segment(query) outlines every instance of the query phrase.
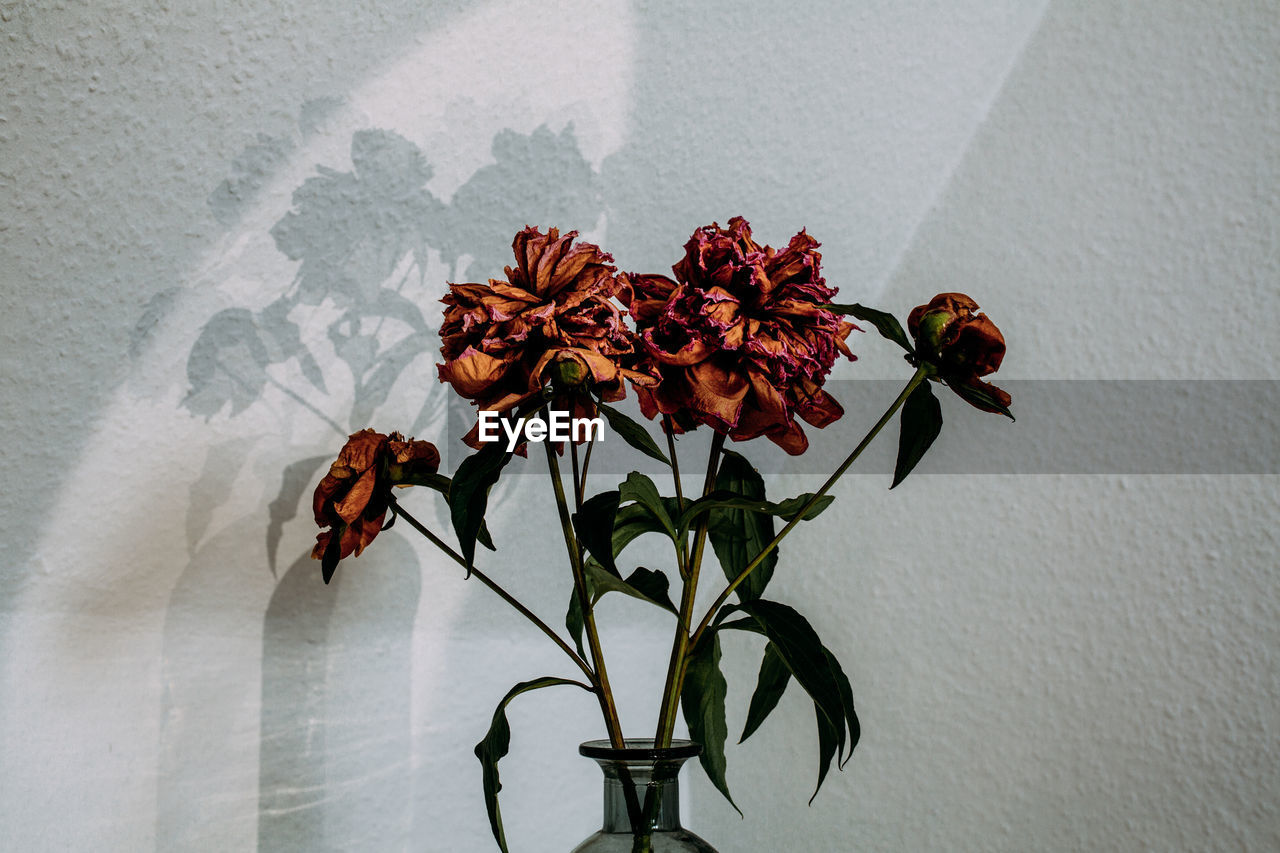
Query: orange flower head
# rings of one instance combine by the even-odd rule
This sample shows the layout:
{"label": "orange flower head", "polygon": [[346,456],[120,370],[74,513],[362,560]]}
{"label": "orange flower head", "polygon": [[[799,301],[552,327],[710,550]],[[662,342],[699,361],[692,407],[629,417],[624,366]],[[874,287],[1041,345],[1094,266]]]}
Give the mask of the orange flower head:
{"label": "orange flower head", "polygon": [[441,334],[444,363],[438,366],[440,378],[483,410],[506,412],[538,395],[546,385],[590,387],[607,400],[620,400],[624,393],[623,377],[642,383],[656,381],[624,366],[635,353],[635,336],[624,324],[622,311],[612,300],[617,288],[612,257],[591,243],[575,243],[576,230],[562,235],[553,227],[545,234],[529,226],[514,237],[515,266],[505,268],[506,280],[490,280],[487,284],[450,282]]}
{"label": "orange flower head", "polygon": [[698,229],[685,246],[685,257],[673,267],[674,280],[661,275],[622,275],[621,299],[635,318],[644,356],[662,377],[657,387],[636,387],[645,416],[670,415],[681,430],[703,423],[737,441],[764,435],[792,455],[803,453],[809,444],[795,417],[821,429],[843,415],[843,408],[821,387],[839,354],[855,359],[845,340],[856,327],[825,307],[837,291],[827,287],[821,273],[817,241],[801,230],[782,251],[755,243],[747,221],[735,216],[724,229],[716,224]]}
{"label": "orange flower head", "polygon": [[319,532],[311,557],[323,560],[325,583],[329,582],[338,561],[349,556],[359,556],[381,530],[390,501],[390,486],[411,483],[414,476],[435,473],[439,468],[440,456],[435,446],[426,441],[406,440],[398,432],[384,435],[371,429],[366,429],[352,435],[316,488],[313,499],[313,511],[317,525],[326,529]]}
{"label": "orange flower head", "polygon": [[1012,397],[1005,391],[979,378],[996,372],[1002,362],[1006,348],[1004,337],[990,318],[977,312],[979,306],[973,299],[963,293],[940,293],[928,303],[914,308],[908,316],[908,330],[915,340],[918,358],[936,367],[938,377],[974,406],[986,411],[997,412],[1001,410],[965,391],[973,389],[1008,409]]}

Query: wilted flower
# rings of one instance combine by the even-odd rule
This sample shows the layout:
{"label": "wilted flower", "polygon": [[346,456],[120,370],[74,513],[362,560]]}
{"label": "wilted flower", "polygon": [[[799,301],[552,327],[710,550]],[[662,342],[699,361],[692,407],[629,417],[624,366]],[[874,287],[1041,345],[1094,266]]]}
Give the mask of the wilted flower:
{"label": "wilted flower", "polygon": [[673,267],[674,280],[661,275],[623,275],[620,297],[635,318],[644,353],[661,374],[660,385],[636,388],[645,415],[671,414],[679,428],[688,429],[701,422],[738,441],[764,435],[791,454],[801,454],[809,444],[794,416],[820,429],[843,415],[843,408],[821,387],[838,354],[854,359],[845,339],[855,327],[824,307],[836,293],[821,277],[819,243],[801,230],[781,252],[754,242],[747,221],[735,216],[724,229],[715,224],[698,229],[685,246],[685,257]]}
{"label": "wilted flower", "polygon": [[410,483],[415,476],[435,473],[439,468],[440,456],[435,446],[426,441],[408,440],[395,431],[388,436],[367,428],[350,436],[329,471],[316,488],[313,500],[313,509],[317,525],[330,528],[319,533],[311,557],[323,560],[324,581],[328,583],[339,560],[360,553],[381,531],[390,500],[390,487]]}
{"label": "wilted flower", "polygon": [[979,379],[998,370],[1004,356],[1006,347],[1003,335],[987,316],[975,313],[979,307],[973,299],[963,293],[943,293],[935,296],[928,304],[915,307],[908,316],[908,329],[915,340],[918,357],[936,367],[938,377],[974,406],[993,413],[1001,410],[981,398],[988,397],[1007,410],[1012,397],[1003,390]]}
{"label": "wilted flower", "polygon": [[562,235],[553,227],[545,235],[531,226],[518,234],[513,243],[517,266],[506,268],[507,281],[491,280],[486,284],[450,284],[441,334],[444,363],[438,366],[441,380],[450,383],[461,396],[473,400],[480,409],[505,412],[535,397],[553,379],[557,387],[588,386],[609,401],[624,396],[623,377],[653,383],[642,374],[620,367],[620,361],[635,352],[634,334],[623,324],[621,309],[610,300],[617,288],[611,256],[589,243],[573,244],[577,231]]}

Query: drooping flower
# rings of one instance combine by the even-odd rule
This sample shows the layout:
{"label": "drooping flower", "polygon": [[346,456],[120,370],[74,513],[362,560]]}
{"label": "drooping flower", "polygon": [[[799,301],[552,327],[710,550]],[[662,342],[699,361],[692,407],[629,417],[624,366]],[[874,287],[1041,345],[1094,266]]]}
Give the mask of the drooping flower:
{"label": "drooping flower", "polygon": [[[513,247],[517,265],[505,268],[507,279],[478,283],[449,284],[450,292],[442,299],[447,306],[441,331],[443,364],[438,365],[440,379],[483,410],[506,412],[534,398],[553,379],[557,387],[588,387],[607,400],[621,399],[624,394],[623,377],[651,385],[655,380],[621,365],[635,353],[635,335],[625,326],[621,309],[611,300],[617,288],[612,257],[589,242],[575,244],[576,230],[562,235],[553,227],[545,234],[530,226],[515,236]],[[583,407],[582,395],[575,395],[574,406]],[[468,443],[476,442],[474,429]]]}
{"label": "drooping flower", "polygon": [[657,368],[662,380],[656,387],[636,387],[645,416],[671,415],[680,430],[703,423],[737,441],[764,435],[792,455],[803,453],[809,444],[795,417],[821,429],[841,416],[844,410],[821,386],[839,354],[855,359],[845,340],[856,327],[825,307],[836,293],[821,277],[819,243],[801,230],[782,251],[755,243],[748,222],[735,216],[724,229],[716,224],[698,229],[685,246],[685,257],[673,267],[674,280],[662,275],[622,275],[620,297],[634,316],[645,356]]}
{"label": "drooping flower", "polygon": [[1011,397],[1007,392],[980,379],[999,368],[1006,350],[1005,338],[988,316],[976,313],[979,306],[973,299],[963,293],[942,293],[935,296],[929,303],[915,307],[908,316],[908,330],[915,340],[918,357],[936,368],[938,377],[974,406],[985,411],[996,412],[1001,411],[983,398],[989,398],[1005,409],[1011,404]]}
{"label": "drooping flower", "polygon": [[399,433],[384,435],[371,429],[366,429],[352,435],[316,488],[313,499],[313,509],[317,526],[330,528],[319,532],[311,557],[323,560],[324,581],[328,583],[339,560],[354,555],[358,557],[381,530],[390,501],[391,486],[411,483],[415,476],[436,473],[440,462],[439,452],[431,442],[406,439]]}

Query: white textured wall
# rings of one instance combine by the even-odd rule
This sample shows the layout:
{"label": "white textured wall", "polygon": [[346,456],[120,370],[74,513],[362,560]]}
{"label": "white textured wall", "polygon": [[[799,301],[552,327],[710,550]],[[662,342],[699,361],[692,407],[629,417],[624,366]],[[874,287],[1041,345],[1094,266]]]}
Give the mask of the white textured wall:
{"label": "white textured wall", "polygon": [[[344,431],[365,425],[445,436],[428,339],[405,308],[369,328],[329,332],[341,309],[307,300],[258,323],[279,355],[292,327],[316,360],[310,379],[297,358],[259,368],[252,346],[199,349],[219,311],[261,312],[302,287],[339,298],[393,285],[432,322],[447,277],[500,264],[503,238],[528,220],[583,229],[632,269],[663,269],[694,226],[742,213],[774,244],[802,225],[822,241],[827,278],[848,296],[902,313],[940,289],[972,292],[1007,333],[1009,379],[1277,380],[1280,159],[1280,5],[1165,3],[1137,6],[1033,0],[798,5],[598,3],[227,3],[159,9],[112,3],[0,7],[0,257],[6,556],[0,568],[0,847],[19,850],[490,850],[473,746],[499,696],[516,680],[565,670],[547,645],[426,548],[392,530],[326,589],[305,553],[315,528],[278,498],[283,481],[309,486],[318,466],[285,466],[335,453]],[[729,775],[744,821],[692,770],[689,822],[722,850],[1265,849],[1280,848],[1276,474],[929,474],[932,459],[892,494],[882,473],[846,479],[834,508],[790,541],[771,591],[807,614],[851,674],[864,733],[854,759],[807,808],[813,773],[812,715],[796,692],[746,745],[729,750]],[[574,749],[600,730],[591,701],[546,690],[515,708],[503,806],[516,851],[565,851],[597,821],[598,774]],[[556,623],[567,592],[539,479],[512,477],[491,522],[501,546],[490,568]],[[670,630],[665,619],[607,599],[605,638],[629,731],[651,730]],[[1052,454],[1053,427],[1023,408],[1013,426],[944,400],[955,456],[1029,429]],[[359,347],[417,334],[425,346],[383,387],[354,376]],[[741,728],[759,648],[736,638],[726,643],[730,731]],[[904,376],[888,345],[867,335],[842,378]],[[1119,407],[1106,415],[1127,436],[1146,434],[1142,411]],[[800,491],[816,479],[775,474],[772,489]],[[1274,436],[1275,395],[1250,434]],[[448,233],[415,231],[425,203]],[[780,468],[771,447],[747,448],[766,471]]]}

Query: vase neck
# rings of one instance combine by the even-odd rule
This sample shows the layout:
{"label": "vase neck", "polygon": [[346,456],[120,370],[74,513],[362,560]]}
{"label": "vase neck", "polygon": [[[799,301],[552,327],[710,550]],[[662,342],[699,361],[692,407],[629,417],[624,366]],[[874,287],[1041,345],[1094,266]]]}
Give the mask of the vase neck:
{"label": "vase neck", "polygon": [[645,762],[600,761],[604,776],[604,809],[603,832],[631,834],[637,825],[633,818],[638,817],[639,826],[646,826],[654,831],[672,831],[680,829],[678,774],[684,759],[671,761]]}

